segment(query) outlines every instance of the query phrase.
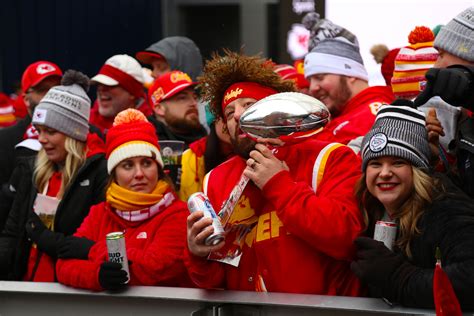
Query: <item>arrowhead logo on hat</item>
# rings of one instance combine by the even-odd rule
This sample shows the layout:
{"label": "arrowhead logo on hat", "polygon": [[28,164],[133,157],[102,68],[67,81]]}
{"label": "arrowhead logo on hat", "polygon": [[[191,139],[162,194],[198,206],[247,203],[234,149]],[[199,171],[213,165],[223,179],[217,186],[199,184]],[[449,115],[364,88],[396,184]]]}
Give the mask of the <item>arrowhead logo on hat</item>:
{"label": "arrowhead logo on hat", "polygon": [[46,109],[36,109],[33,116],[33,123],[44,123],[46,119],[47,111]]}
{"label": "arrowhead logo on hat", "polygon": [[39,64],[36,69],[36,72],[41,75],[51,72],[55,71],[56,70],[53,66],[49,64],[43,63],[44,64]]}

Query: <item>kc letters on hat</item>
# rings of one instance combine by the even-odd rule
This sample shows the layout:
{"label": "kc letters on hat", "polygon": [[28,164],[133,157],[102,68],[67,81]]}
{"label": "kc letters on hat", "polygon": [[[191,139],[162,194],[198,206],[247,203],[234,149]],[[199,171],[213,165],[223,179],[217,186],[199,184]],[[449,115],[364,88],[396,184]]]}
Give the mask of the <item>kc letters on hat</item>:
{"label": "kc letters on hat", "polygon": [[366,170],[368,162],[372,159],[385,156],[393,156],[405,159],[418,168],[429,169],[429,158],[431,153],[429,147],[425,125],[425,117],[424,113],[408,106],[388,105],[383,105],[378,111],[374,125],[371,129],[365,136],[362,143],[362,170]]}
{"label": "kc letters on hat", "polygon": [[90,114],[91,102],[82,84],[73,82],[78,78],[86,83],[86,90],[88,87],[89,78],[81,73],[73,70],[68,70],[65,74],[62,80],[62,85],[51,88],[36,107],[32,119],[32,124],[37,124],[47,126],[65,134],[74,139],[81,141],[86,141],[89,128],[88,122]]}

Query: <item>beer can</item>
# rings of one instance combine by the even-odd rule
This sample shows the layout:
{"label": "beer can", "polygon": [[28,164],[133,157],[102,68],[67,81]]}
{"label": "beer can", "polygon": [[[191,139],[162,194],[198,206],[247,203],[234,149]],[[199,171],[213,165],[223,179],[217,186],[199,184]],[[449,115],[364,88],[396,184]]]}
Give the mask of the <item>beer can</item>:
{"label": "beer can", "polygon": [[122,269],[126,271],[128,279],[126,283],[128,283],[130,279],[130,275],[126,250],[125,237],[123,232],[113,232],[106,235],[106,241],[108,253],[108,262],[114,262],[122,264]]}
{"label": "beer can", "polygon": [[204,193],[200,192],[196,192],[189,197],[188,202],[188,208],[191,213],[197,211],[201,211],[204,213],[204,217],[212,218],[213,222],[212,225],[214,229],[213,234],[207,237],[205,241],[205,245],[215,245],[224,240],[224,230],[221,223],[220,219],[217,215],[212,206],[209,199]]}
{"label": "beer can", "polygon": [[393,222],[379,221],[377,221],[375,227],[374,236],[374,240],[381,241],[385,244],[385,246],[391,250],[393,249],[393,246],[395,242],[397,233],[397,224]]}

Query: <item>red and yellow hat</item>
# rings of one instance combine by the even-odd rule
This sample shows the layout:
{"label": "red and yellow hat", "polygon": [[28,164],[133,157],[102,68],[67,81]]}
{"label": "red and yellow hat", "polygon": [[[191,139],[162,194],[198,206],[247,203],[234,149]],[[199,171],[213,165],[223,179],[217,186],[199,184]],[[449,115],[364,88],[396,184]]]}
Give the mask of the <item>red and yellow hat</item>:
{"label": "red and yellow hat", "polygon": [[179,71],[172,71],[162,75],[154,81],[148,92],[149,101],[151,106],[154,108],[158,103],[171,97],[189,87],[196,85],[197,83],[192,81],[189,75],[183,72]]}
{"label": "red and yellow hat", "polygon": [[128,109],[121,112],[115,117],[113,125],[106,135],[106,147],[107,169],[109,174],[122,161],[129,158],[142,156],[149,157],[154,157],[157,163],[162,167],[164,166],[160,153],[158,141],[154,126],[148,121],[143,113],[135,109]]}

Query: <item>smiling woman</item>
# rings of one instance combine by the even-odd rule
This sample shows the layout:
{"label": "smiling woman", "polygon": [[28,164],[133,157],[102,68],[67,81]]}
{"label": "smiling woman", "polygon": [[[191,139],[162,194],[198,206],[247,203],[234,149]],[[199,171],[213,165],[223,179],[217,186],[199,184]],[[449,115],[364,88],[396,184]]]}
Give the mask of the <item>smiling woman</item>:
{"label": "smiling woman", "polygon": [[397,227],[398,231],[392,253],[382,242],[366,237],[356,238],[357,259],[351,264],[351,268],[361,280],[371,286],[371,295],[380,296],[403,305],[421,307],[433,307],[433,273],[436,260],[435,256],[436,248],[441,250],[443,268],[451,281],[462,308],[473,309],[472,295],[474,268],[474,203],[448,180],[432,172],[429,166],[430,152],[423,113],[411,107],[386,105],[380,108],[373,126],[362,142],[363,175],[357,184],[356,193],[366,220],[367,235],[377,237],[374,233],[376,222],[381,220],[389,223],[380,223],[393,231],[393,227]]}
{"label": "smiling woman", "polygon": [[[106,193],[106,201],[91,208],[90,213],[76,233],[75,237],[86,238],[95,243],[85,260],[59,260],[57,268],[59,282],[72,286],[97,290],[124,288],[127,284],[134,285],[190,286],[191,282],[188,277],[182,259],[186,238],[186,217],[188,213],[186,205],[177,198],[171,182],[163,172],[163,163],[159,149],[158,140],[153,126],[140,111],[129,109],[119,113],[107,135],[106,144],[107,168],[110,175]],[[128,282],[127,273],[119,263],[105,261],[108,255],[106,244],[106,235],[113,232],[124,232],[127,258],[133,263],[130,267],[130,278]]]}

